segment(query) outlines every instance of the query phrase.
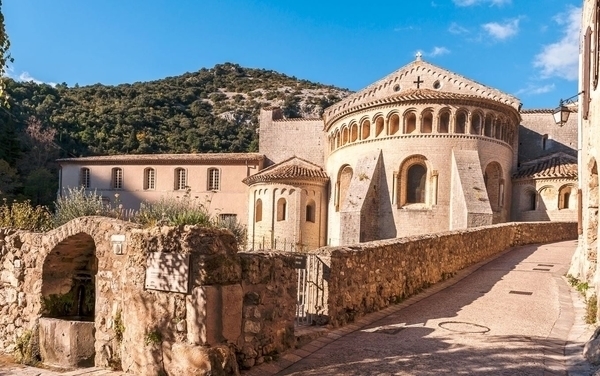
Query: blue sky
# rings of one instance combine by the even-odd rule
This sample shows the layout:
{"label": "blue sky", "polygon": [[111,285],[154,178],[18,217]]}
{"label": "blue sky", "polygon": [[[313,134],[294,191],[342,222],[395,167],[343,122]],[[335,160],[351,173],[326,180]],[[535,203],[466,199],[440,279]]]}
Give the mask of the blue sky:
{"label": "blue sky", "polygon": [[577,92],[578,46],[581,0],[452,0],[340,1],[314,0],[292,1],[270,0],[106,0],[98,1],[75,0],[3,0],[3,11],[15,61],[9,74],[14,79],[85,85],[97,83],[114,84],[153,80],[211,67],[218,63],[231,62],[247,67],[271,69],[300,78],[351,89],[358,90],[412,61],[417,51],[422,51],[427,61],[519,97],[526,108],[555,107],[560,99],[569,97]]}

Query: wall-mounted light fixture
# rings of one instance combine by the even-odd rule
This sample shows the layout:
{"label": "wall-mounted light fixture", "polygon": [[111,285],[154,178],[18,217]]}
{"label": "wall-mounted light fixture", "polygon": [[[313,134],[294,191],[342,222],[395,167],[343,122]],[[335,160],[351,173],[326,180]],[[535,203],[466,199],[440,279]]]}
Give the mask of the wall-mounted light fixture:
{"label": "wall-mounted light fixture", "polygon": [[579,95],[583,94],[584,92],[583,90],[577,94],[565,100],[561,99],[558,107],[554,110],[553,114],[554,120],[557,125],[562,126],[567,122],[569,116],[572,111],[566,106],[576,103],[578,100]]}

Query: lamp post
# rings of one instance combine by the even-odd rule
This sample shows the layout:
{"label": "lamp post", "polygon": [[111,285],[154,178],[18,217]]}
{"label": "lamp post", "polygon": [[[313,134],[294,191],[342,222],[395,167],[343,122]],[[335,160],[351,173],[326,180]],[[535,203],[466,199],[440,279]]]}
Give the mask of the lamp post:
{"label": "lamp post", "polygon": [[560,126],[563,126],[567,121],[571,112],[573,112],[566,105],[577,103],[579,95],[580,95],[585,91],[582,91],[577,94],[565,100],[561,99],[558,107],[554,110],[553,115],[555,123]]}

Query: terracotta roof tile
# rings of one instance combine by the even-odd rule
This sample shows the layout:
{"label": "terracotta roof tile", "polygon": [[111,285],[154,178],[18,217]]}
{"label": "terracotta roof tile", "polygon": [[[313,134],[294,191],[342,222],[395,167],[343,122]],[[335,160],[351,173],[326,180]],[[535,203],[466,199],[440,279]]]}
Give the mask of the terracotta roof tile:
{"label": "terracotta roof tile", "polygon": [[98,156],[58,159],[57,162],[64,164],[91,163],[98,164],[104,163],[109,164],[123,163],[128,164],[145,164],[154,163],[158,164],[173,163],[202,163],[231,162],[260,161],[264,159],[264,155],[257,153],[195,153],[193,154],[132,154],[120,155]]}
{"label": "terracotta roof tile", "polygon": [[514,179],[528,179],[551,178],[566,178],[577,179],[578,175],[577,166],[577,160],[575,157],[562,153],[557,153],[549,156],[531,161],[523,164],[513,176]]}
{"label": "terracotta roof tile", "polygon": [[328,180],[328,177],[321,167],[298,157],[292,157],[282,162],[269,167],[256,174],[246,178],[242,181],[246,184],[250,185],[261,182],[269,182],[273,181],[294,179],[309,180],[315,180],[324,182]]}

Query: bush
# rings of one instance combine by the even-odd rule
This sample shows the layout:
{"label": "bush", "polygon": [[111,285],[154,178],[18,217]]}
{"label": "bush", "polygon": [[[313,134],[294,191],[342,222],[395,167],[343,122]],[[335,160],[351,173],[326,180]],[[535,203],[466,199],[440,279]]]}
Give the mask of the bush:
{"label": "bush", "polygon": [[597,297],[595,294],[586,299],[586,309],[585,322],[588,324],[595,324],[596,322],[597,311],[598,301]]}
{"label": "bush", "polygon": [[223,218],[216,221],[214,225],[217,227],[227,229],[231,231],[236,239],[238,246],[239,250],[243,250],[246,248],[247,240],[247,227],[244,225],[239,223],[237,218],[230,217],[232,218]]}
{"label": "bush", "polygon": [[30,201],[28,200],[24,202],[13,202],[9,205],[5,198],[0,206],[0,227],[7,227],[31,231],[46,231],[52,229],[52,216],[46,207],[40,206],[32,206]]}
{"label": "bush", "polygon": [[55,212],[53,220],[54,226],[57,227],[62,225],[76,218],[87,216],[100,215],[108,216],[109,211],[106,204],[103,202],[102,197],[95,192],[87,192],[83,186],[78,188],[68,188],[64,195],[58,198],[55,202]]}
{"label": "bush", "polygon": [[24,331],[22,335],[16,339],[14,353],[15,359],[18,363],[35,366],[41,361],[41,358],[39,346],[38,326],[36,325],[33,329]]}
{"label": "bush", "polygon": [[153,203],[147,202],[141,204],[140,209],[133,217],[133,221],[147,227],[158,225],[178,226],[179,225],[190,225],[211,226],[211,222],[207,207],[204,203],[200,202],[198,198],[191,198],[189,188],[181,198],[163,197],[158,201]]}

